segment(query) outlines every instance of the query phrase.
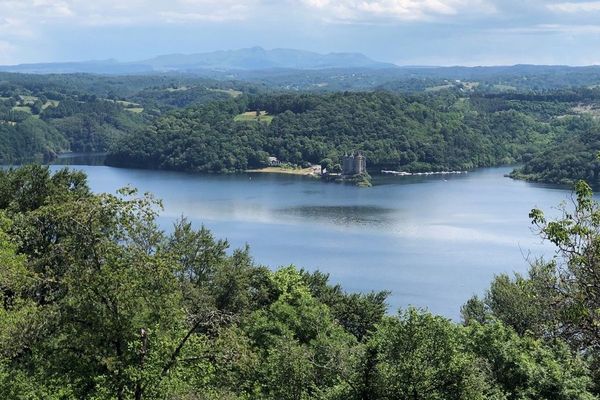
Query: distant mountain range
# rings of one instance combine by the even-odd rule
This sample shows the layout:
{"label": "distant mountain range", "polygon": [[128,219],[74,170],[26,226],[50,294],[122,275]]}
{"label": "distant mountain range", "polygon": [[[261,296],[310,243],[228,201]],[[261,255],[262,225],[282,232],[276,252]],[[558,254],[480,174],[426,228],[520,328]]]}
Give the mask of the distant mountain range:
{"label": "distant mountain range", "polygon": [[278,69],[309,70],[360,68],[373,69],[396,68],[394,64],[375,61],[359,53],[338,53],[320,54],[314,52],[290,49],[280,49],[266,50],[260,47],[253,48],[193,54],[177,54],[163,55],[153,58],[136,62],[121,62],[114,60],[88,61],[82,62],[25,64],[7,66],[0,66],[0,71],[9,72],[34,73],[79,73],[116,74],[128,74],[162,72],[182,72],[223,71],[254,71]]}
{"label": "distant mountain range", "polygon": [[193,54],[177,54],[163,55],[135,62],[121,62],[113,59],[96,61],[26,64],[0,67],[0,72],[9,72],[39,74],[58,74],[81,73],[108,75],[133,75],[182,74],[219,80],[237,80],[263,84],[271,87],[289,90],[318,90],[325,91],[382,89],[396,91],[417,91],[450,88],[461,88],[464,81],[470,89],[488,84],[494,90],[540,90],[573,87],[600,87],[600,66],[528,65],[465,67],[461,66],[400,66],[373,60],[360,53],[337,53],[321,54],[308,51],[289,49],[277,49],[267,50],[260,47]]}

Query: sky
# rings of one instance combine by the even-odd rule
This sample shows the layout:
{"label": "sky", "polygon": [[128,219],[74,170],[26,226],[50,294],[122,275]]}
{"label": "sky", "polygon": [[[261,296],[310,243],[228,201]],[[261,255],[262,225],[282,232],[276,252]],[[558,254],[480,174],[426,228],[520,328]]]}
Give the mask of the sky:
{"label": "sky", "polygon": [[522,63],[533,64],[587,65],[600,64],[600,1],[549,0],[173,0],[0,0],[0,64],[116,59],[122,61],[138,61],[162,54],[181,53],[194,53],[259,46],[266,48],[292,48],[322,52],[359,52],[377,60],[403,65],[509,65]]}

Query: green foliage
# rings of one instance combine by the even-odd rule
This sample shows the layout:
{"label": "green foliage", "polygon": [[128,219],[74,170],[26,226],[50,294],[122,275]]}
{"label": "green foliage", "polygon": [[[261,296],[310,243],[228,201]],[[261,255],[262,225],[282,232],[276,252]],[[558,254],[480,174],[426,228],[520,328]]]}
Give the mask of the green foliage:
{"label": "green foliage", "polygon": [[79,152],[95,152],[106,151],[113,142],[122,136],[139,128],[144,122],[143,118],[127,111],[123,105],[110,100],[79,96],[62,100],[57,107],[47,108],[41,115],[43,120],[64,134],[69,140],[71,150]]}
{"label": "green foliage", "polygon": [[[550,375],[511,378],[512,381],[535,379],[544,382],[550,389],[539,388],[538,396],[544,396],[542,392],[552,389],[558,398],[588,398],[569,389],[593,386],[594,393],[599,394],[600,338],[600,281],[598,272],[600,268],[600,206],[593,198],[592,190],[587,183],[580,181],[576,184],[572,207],[561,206],[562,215],[557,220],[548,220],[540,209],[534,209],[530,214],[533,223],[539,230],[541,236],[556,246],[556,255],[550,263],[540,260],[533,264],[528,277],[516,276],[514,280],[504,275],[496,277],[483,301],[471,300],[463,309],[463,316],[466,323],[470,325],[477,321],[487,323],[499,320],[515,329],[518,333],[532,336],[551,343],[552,357],[561,360],[567,353],[564,343],[573,351],[586,359],[591,370],[591,382],[585,383],[586,379],[568,374],[585,369],[580,360],[564,360],[553,366],[555,372]],[[573,370],[568,373],[560,372],[559,367],[572,364]],[[536,349],[537,357],[546,357],[545,353]],[[523,366],[522,370],[529,374],[531,368]],[[553,364],[549,361],[544,361],[550,368]],[[514,349],[516,355],[523,349]],[[556,381],[546,381],[549,376]],[[568,382],[559,380],[568,378]]]}
{"label": "green foliage", "polygon": [[[426,96],[402,96],[381,92],[371,93],[342,93],[323,95],[263,95],[206,105],[170,114],[156,121],[150,129],[127,136],[114,147],[107,162],[115,165],[198,171],[226,172],[261,166],[259,154],[268,153],[283,161],[295,164],[319,163],[334,172],[342,154],[361,149],[366,156],[370,167],[414,171],[467,169],[518,161],[526,154],[536,151],[551,139],[550,128],[530,115],[515,110],[481,113],[457,96],[441,95],[434,98]],[[265,110],[274,117],[271,125],[236,123],[234,117],[245,110]]]}
{"label": "green foliage", "polygon": [[[571,183],[580,178],[598,184],[600,163],[594,156],[599,149],[597,111],[599,89],[565,87],[557,82],[547,86],[534,71],[523,71],[529,79],[484,74],[478,81],[464,80],[464,72],[447,69],[447,73],[462,81],[438,75],[442,71],[416,71],[398,81],[390,72],[379,71],[376,77],[358,79],[365,71],[355,71],[351,80],[342,73],[313,79],[305,76],[247,76],[258,84],[185,76],[142,76],[108,77],[85,75],[25,75],[0,73],[0,162],[11,164],[26,160],[49,161],[64,151],[109,153],[107,161],[110,165],[203,172],[232,172],[267,166],[269,155],[292,165],[324,164],[329,172],[339,172],[340,155],[359,149],[366,155],[369,168],[376,171],[383,169],[413,172],[459,170],[506,164],[524,163],[523,167],[513,173],[512,177],[551,183]],[[576,78],[562,76],[565,81],[582,82],[595,73],[581,70]],[[265,110],[259,118],[263,123],[236,122],[236,115],[256,120],[256,110]],[[523,91],[504,91],[507,83]],[[364,92],[343,92],[338,89],[350,88]],[[322,87],[323,79],[329,83],[323,89],[315,90],[315,85]],[[431,87],[445,88],[437,91],[426,91]],[[554,79],[550,73],[542,79]],[[359,183],[368,187],[367,179]],[[291,87],[302,91],[290,92]],[[286,91],[272,90],[286,87]]]}
{"label": "green foliage", "polygon": [[542,152],[533,157],[521,168],[513,172],[512,177],[534,181],[564,184],[572,184],[578,180],[586,180],[594,185],[599,184],[600,162],[597,158],[597,153],[600,149],[600,125],[595,118],[589,116],[573,117],[562,120],[553,124],[560,133],[558,140]]}
{"label": "green foliage", "polygon": [[233,121],[233,116],[241,111],[242,105],[232,101],[221,103],[214,103],[194,109],[174,112],[158,120],[148,129],[125,137],[114,146],[107,159],[108,164],[123,166],[134,166],[142,168],[152,168],[193,171],[233,172],[257,166],[264,166],[265,159],[263,150],[255,142],[260,139],[254,132],[266,129],[262,124],[239,124]]}
{"label": "green foliage", "polygon": [[332,286],[328,284],[328,275],[317,271],[312,273],[301,271],[303,276],[303,280],[310,290],[312,295],[320,301],[328,306],[334,317],[347,331],[351,333],[361,342],[368,337],[371,332],[375,330],[375,325],[382,319],[385,314],[387,309],[386,300],[389,295],[388,291],[376,292],[372,292],[367,294],[349,293],[344,293],[340,285]]}
{"label": "green foliage", "polygon": [[519,336],[512,329],[498,322],[493,322],[485,325],[473,324],[466,330],[470,349],[481,358],[488,373],[488,378],[496,388],[497,392],[505,395],[499,398],[514,399],[596,399],[588,390],[592,382],[589,372],[585,363],[581,358],[574,356],[563,342],[558,341],[547,344],[541,339],[535,339],[529,336]]}
{"label": "green foliage", "polygon": [[518,274],[512,279],[506,274],[499,275],[493,280],[487,293],[483,300],[474,297],[467,302],[462,310],[463,321],[467,324],[473,321],[483,323],[489,321],[492,316],[501,320],[510,326],[519,334],[534,333],[540,337],[554,329],[552,323],[557,320],[552,307],[556,300],[555,296],[547,289],[556,285],[556,278],[553,274],[555,270],[554,264],[545,264],[541,262],[532,267],[528,277],[524,277]]}
{"label": "green foliage", "polygon": [[229,99],[233,88],[253,89],[251,85],[237,85],[198,78],[177,78],[141,76],[111,77],[72,74],[68,75],[25,75],[0,73],[0,162],[7,164],[33,160],[48,161],[64,151],[85,152],[105,152],[119,139],[125,135],[144,128],[151,120],[165,111],[197,104]]}
{"label": "green foliage", "polygon": [[440,317],[436,317],[413,309],[409,310],[398,317],[385,319],[379,327],[370,344],[375,347],[378,357],[378,363],[376,367],[376,385],[377,399],[484,399],[485,382],[476,366],[476,357],[463,349],[464,341],[460,327]]}
{"label": "green foliage", "polygon": [[561,219],[553,221],[547,221],[540,210],[532,210],[533,222],[539,229],[542,236],[558,248],[558,263],[552,268],[556,298],[554,303],[558,306],[559,317],[566,335],[573,341],[587,348],[600,350],[600,278],[598,272],[600,265],[600,206],[592,197],[592,190],[587,183],[580,181],[575,185],[575,197],[572,211],[563,206]]}
{"label": "green foliage", "polygon": [[[66,170],[50,174],[47,167],[29,166],[0,173],[0,397],[20,399],[262,399],[266,400],[419,399],[591,399],[595,348],[580,340],[576,353],[558,337],[550,337],[549,324],[535,315],[545,279],[552,276],[549,268],[525,278],[499,280],[483,301],[475,300],[463,310],[470,322],[467,327],[413,308],[392,316],[386,316],[386,292],[363,294],[345,293],[340,286],[331,286],[325,273],[300,271],[291,266],[272,271],[254,264],[248,248],[230,251],[227,241],[217,239],[205,228],[196,229],[185,218],[176,222],[170,233],[161,232],[155,222],[161,204],[149,195],[140,196],[134,189],[124,188],[116,194],[91,194],[83,174]],[[596,209],[588,189],[579,186],[582,215]],[[570,326],[578,326],[588,314],[589,298]],[[582,227],[564,236],[553,228],[552,233],[563,246]],[[519,306],[518,300],[531,295],[532,307]],[[578,224],[564,224],[571,230]]]}
{"label": "green foliage", "polygon": [[0,116],[0,162],[8,164],[27,159],[31,160],[36,159],[41,161],[50,159],[60,152],[68,149],[68,142],[64,135],[53,127],[36,118],[29,116],[23,118],[19,115],[10,114],[4,117]]}

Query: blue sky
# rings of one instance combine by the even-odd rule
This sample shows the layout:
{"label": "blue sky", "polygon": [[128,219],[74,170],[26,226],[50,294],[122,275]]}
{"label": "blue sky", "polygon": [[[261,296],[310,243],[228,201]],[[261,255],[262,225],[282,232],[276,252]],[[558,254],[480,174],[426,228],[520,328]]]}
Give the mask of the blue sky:
{"label": "blue sky", "polygon": [[0,64],[116,58],[125,61],[139,60],[166,53],[189,53],[257,46],[295,48],[324,52],[361,52],[375,59],[403,65],[506,65],[519,63],[585,65],[600,64],[600,1],[524,0],[212,0],[0,0]]}

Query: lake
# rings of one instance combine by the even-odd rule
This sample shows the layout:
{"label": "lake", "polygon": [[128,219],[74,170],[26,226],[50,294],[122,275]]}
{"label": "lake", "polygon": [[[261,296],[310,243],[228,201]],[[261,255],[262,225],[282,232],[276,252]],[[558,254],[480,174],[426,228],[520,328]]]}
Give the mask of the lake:
{"label": "lake", "polygon": [[198,226],[205,224],[218,238],[227,238],[234,248],[249,244],[255,262],[273,267],[292,264],[310,270],[318,269],[330,274],[332,282],[342,284],[347,291],[391,290],[390,311],[410,305],[426,308],[435,313],[458,319],[461,305],[474,294],[482,294],[495,274],[528,271],[527,259],[542,255],[553,256],[552,248],[532,233],[528,213],[534,206],[549,211],[563,201],[570,199],[571,192],[563,189],[517,181],[504,177],[511,167],[482,169],[462,175],[377,178],[373,188],[360,188],[324,182],[304,177],[269,174],[199,175],[173,172],[121,169],[102,166],[77,165],[72,167],[87,172],[91,188],[96,192],[112,192],[126,185],[136,186],[142,192],[151,192],[165,201],[159,224],[167,230],[175,219],[184,214]]}

